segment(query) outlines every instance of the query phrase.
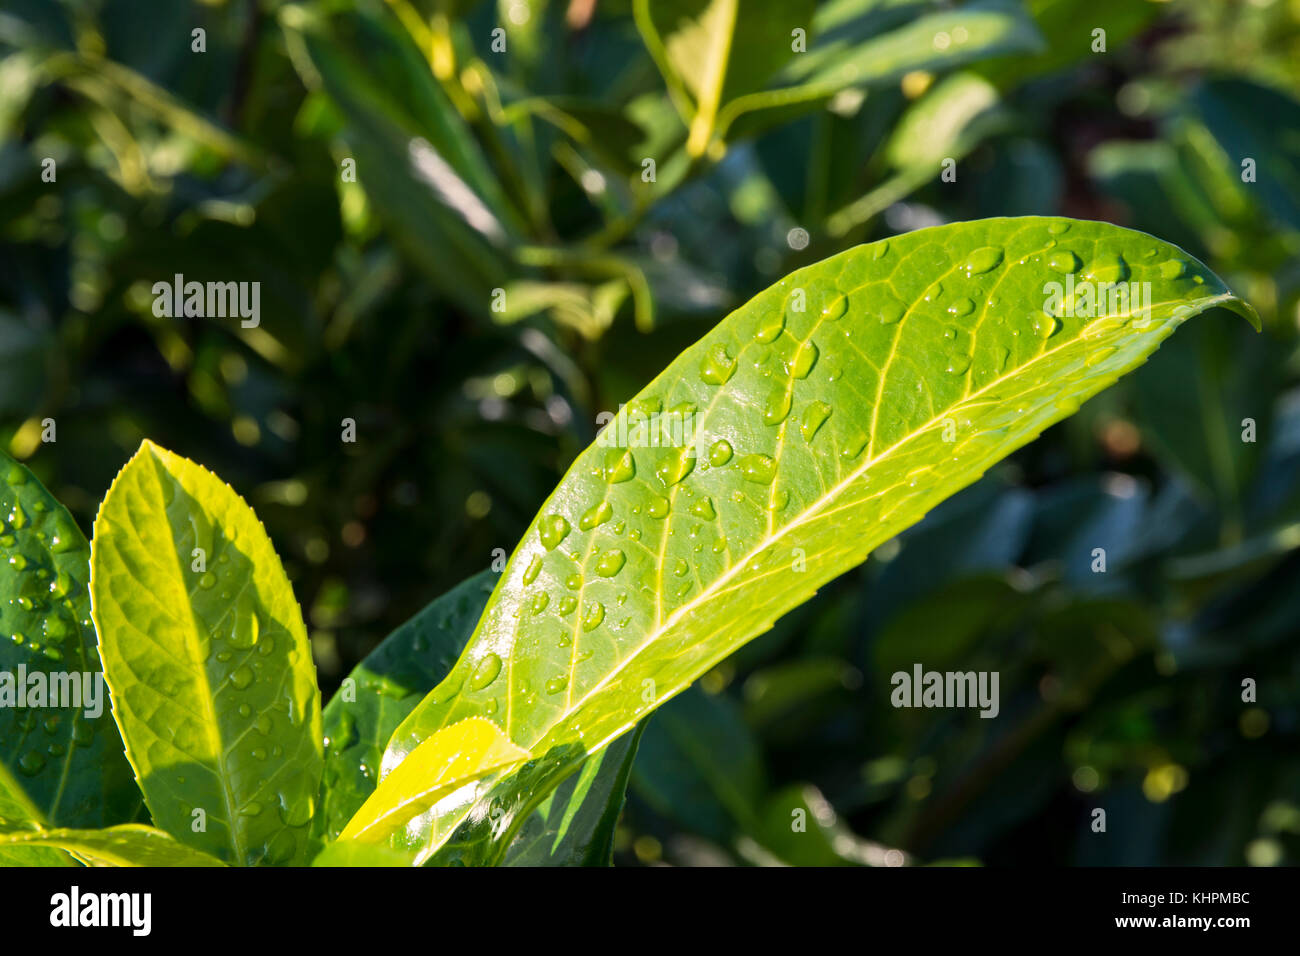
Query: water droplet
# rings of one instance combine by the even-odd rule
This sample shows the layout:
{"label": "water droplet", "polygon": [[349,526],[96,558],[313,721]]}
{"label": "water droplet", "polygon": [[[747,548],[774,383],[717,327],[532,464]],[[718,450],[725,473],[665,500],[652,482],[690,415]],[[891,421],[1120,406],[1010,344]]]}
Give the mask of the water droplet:
{"label": "water droplet", "polygon": [[591,530],[609,520],[613,514],[612,506],[607,501],[602,501],[584,513],[580,518],[579,525],[582,530]]}
{"label": "water droplet", "polygon": [[657,519],[662,519],[668,515],[670,508],[669,501],[665,498],[656,494],[651,493],[646,509],[647,514]]}
{"label": "water droplet", "polygon": [[970,366],[971,362],[971,357],[965,353],[951,355],[945,370],[949,374],[957,375],[965,373]]}
{"label": "water droplet", "polygon": [[1161,278],[1165,280],[1172,280],[1180,278],[1186,275],[1187,269],[1187,262],[1177,259],[1169,259],[1162,263],[1159,267],[1158,271]]}
{"label": "water droplet", "polygon": [[555,677],[546,681],[544,686],[545,690],[548,695],[554,695],[560,693],[566,688],[568,681],[568,677]]}
{"label": "water droplet", "polygon": [[296,828],[305,826],[310,823],[315,811],[315,802],[310,795],[295,800],[283,793],[280,798],[281,803],[279,812],[281,819],[285,825]]}
{"label": "water droplet", "polygon": [[880,324],[889,325],[899,322],[907,310],[902,302],[891,297],[884,297],[875,310]]}
{"label": "water droplet", "polygon": [[199,578],[199,586],[206,590],[210,589],[216,584],[217,580],[216,575],[211,572],[206,572]]}
{"label": "water droplet", "polygon": [[553,550],[563,541],[570,531],[570,526],[568,522],[563,516],[556,514],[551,514],[543,517],[538,523],[539,535],[541,542],[548,551]]}
{"label": "water droplet", "polygon": [[1085,278],[1100,283],[1114,283],[1126,281],[1130,273],[1129,267],[1123,258],[1115,253],[1102,253],[1097,256],[1088,269]]}
{"label": "water droplet", "polygon": [[873,260],[881,260],[887,256],[889,248],[889,240],[881,240],[873,245],[873,249],[872,256]]}
{"label": "water droplet", "polygon": [[842,451],[841,454],[843,458],[851,460],[862,454],[869,441],[868,435],[859,432],[850,439]]}
{"label": "water droplet", "polygon": [[701,365],[700,376],[705,383],[720,386],[726,383],[733,376],[736,366],[736,362],[730,355],[724,345],[718,344],[709,348]]}
{"label": "water droplet", "polygon": [[559,601],[557,607],[560,616],[566,616],[574,611],[577,606],[577,600],[571,595],[565,595]]}
{"label": "water droplet", "polygon": [[535,615],[539,615],[543,613],[549,604],[549,594],[543,590],[534,595],[530,603],[530,610]]}
{"label": "water droplet", "polygon": [[245,689],[252,684],[254,677],[252,670],[246,665],[242,665],[230,674],[230,681],[235,688],[240,690]]}
{"label": "water droplet", "polygon": [[620,483],[631,479],[636,473],[634,458],[630,450],[610,449],[606,454],[604,472],[605,479],[611,483]]}
{"label": "water droplet", "polygon": [[809,403],[804,409],[800,425],[800,432],[806,442],[811,442],[815,435],[832,413],[831,406],[818,400]]}
{"label": "water droplet", "polygon": [[539,575],[543,565],[541,555],[535,553],[524,571],[522,580],[525,585],[532,584]]}
{"label": "water droplet", "polygon": [[785,420],[791,409],[792,393],[783,386],[770,395],[764,409],[764,422],[769,425],[775,425]]}
{"label": "water droplet", "polygon": [[820,318],[827,321],[833,321],[838,319],[844,315],[847,311],[848,305],[847,298],[843,294],[835,293],[824,305],[820,313]]}
{"label": "water droplet", "polygon": [[670,453],[659,462],[655,472],[660,481],[667,487],[672,487],[680,482],[691,473],[695,465],[695,453],[693,445]]}
{"label": "water droplet", "polygon": [[1039,338],[1045,339],[1050,337],[1060,330],[1062,326],[1061,320],[1045,313],[1041,313],[1033,317],[1033,327],[1034,331]]}
{"label": "water droplet", "polygon": [[617,574],[625,565],[626,557],[622,550],[612,549],[603,553],[599,559],[595,568],[597,574],[603,577],[611,577]]}
{"label": "water droplet", "polygon": [[757,342],[766,344],[772,342],[780,336],[785,327],[785,316],[783,311],[772,311],[761,319],[756,329],[754,337]]}
{"label": "water droplet", "polygon": [[695,516],[705,520],[714,520],[716,517],[716,512],[710,498],[706,497],[702,497],[689,508],[690,513]]}
{"label": "water droplet", "polygon": [[742,457],[738,462],[742,475],[746,480],[760,484],[770,484],[776,475],[776,463],[771,457],[761,454],[751,454]]}
{"label": "water droplet", "polygon": [[1058,236],[1068,232],[1071,226],[1070,222],[1059,220],[1055,220],[1048,224],[1048,233],[1054,236]]}
{"label": "water droplet", "polygon": [[56,519],[55,531],[50,543],[50,550],[55,553],[65,553],[78,546],[79,534],[75,527],[60,514]]}
{"label": "water droplet", "polygon": [[472,672],[468,682],[471,690],[480,690],[490,685],[497,678],[502,666],[502,660],[496,653],[489,653],[480,660]]}
{"label": "water droplet", "polygon": [[815,365],[819,355],[819,349],[812,341],[804,342],[796,353],[788,368],[789,373],[796,379],[802,379],[806,378]]}
{"label": "water droplet", "polygon": [[1001,262],[1004,256],[1003,249],[996,247],[983,247],[972,252],[968,257],[962,267],[968,277],[989,272]]}
{"label": "water droplet", "polygon": [[1077,271],[1082,264],[1078,256],[1070,251],[1063,250],[1055,253],[1047,259],[1049,268],[1061,274],[1071,274]]}
{"label": "water droplet", "polygon": [[585,631],[591,631],[601,624],[605,615],[605,610],[604,605],[598,602],[592,602],[587,608],[582,620],[582,626]]}
{"label": "water droplet", "polygon": [[56,615],[50,615],[45,618],[42,624],[43,632],[46,639],[56,643],[61,642],[74,633],[75,627]]}
{"label": "water droplet", "polygon": [[26,470],[16,463],[12,463],[9,467],[6,474],[6,482],[12,487],[16,487],[22,485],[27,481]]}
{"label": "water droplet", "polygon": [[33,776],[43,769],[46,763],[45,756],[36,751],[28,751],[21,756],[18,761],[19,770],[26,776]]}
{"label": "water droplet", "polygon": [[952,315],[959,317],[969,315],[974,309],[974,302],[968,298],[961,298],[948,307],[947,312]]}
{"label": "water droplet", "polygon": [[729,442],[724,439],[719,439],[712,444],[709,454],[709,462],[712,467],[720,467],[728,463],[731,459],[733,455],[733,449]]}

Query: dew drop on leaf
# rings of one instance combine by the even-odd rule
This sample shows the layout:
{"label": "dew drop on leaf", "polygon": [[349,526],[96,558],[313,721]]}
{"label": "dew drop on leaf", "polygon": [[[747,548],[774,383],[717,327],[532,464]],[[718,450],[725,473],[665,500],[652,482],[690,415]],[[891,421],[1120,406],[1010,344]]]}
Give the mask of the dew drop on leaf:
{"label": "dew drop on leaf", "polygon": [[1083,265],[1077,255],[1071,251],[1064,250],[1053,253],[1049,258],[1047,264],[1050,269],[1061,274],[1070,274],[1075,272]]}
{"label": "dew drop on leaf", "polygon": [[489,653],[480,660],[472,672],[468,682],[471,689],[480,690],[490,685],[496,678],[501,670],[502,662],[500,656],[494,653]]}
{"label": "dew drop on leaf", "polygon": [[781,334],[785,327],[785,316],[783,311],[774,310],[760,320],[756,329],[754,337],[757,342],[765,344],[775,341]]}
{"label": "dew drop on leaf", "polygon": [[700,377],[705,383],[720,386],[726,383],[733,375],[737,364],[731,357],[723,344],[717,344],[708,350],[701,364]]}
{"label": "dew drop on leaf", "polygon": [[771,457],[761,454],[752,454],[741,457],[738,463],[744,478],[749,481],[760,484],[770,484],[776,474],[776,463]]}
{"label": "dew drop on leaf", "polygon": [[579,521],[579,527],[583,530],[591,530],[609,520],[613,514],[612,506],[607,501],[602,501],[583,513]]}
{"label": "dew drop on leaf", "polygon": [[582,626],[585,631],[590,631],[600,625],[604,618],[605,614],[605,610],[604,605],[598,602],[593,602],[588,606],[582,620]]}
{"label": "dew drop on leaf", "polygon": [[603,577],[611,577],[619,573],[625,564],[626,556],[621,550],[612,549],[603,553],[596,564],[596,573]]}
{"label": "dew drop on leaf", "polygon": [[800,421],[800,431],[805,441],[810,443],[832,412],[831,406],[819,400],[814,400],[805,407]]}
{"label": "dew drop on leaf", "polygon": [[543,517],[538,523],[539,537],[543,545],[548,551],[553,550],[561,543],[568,534],[570,530],[569,522],[562,516],[557,514],[551,514]]}

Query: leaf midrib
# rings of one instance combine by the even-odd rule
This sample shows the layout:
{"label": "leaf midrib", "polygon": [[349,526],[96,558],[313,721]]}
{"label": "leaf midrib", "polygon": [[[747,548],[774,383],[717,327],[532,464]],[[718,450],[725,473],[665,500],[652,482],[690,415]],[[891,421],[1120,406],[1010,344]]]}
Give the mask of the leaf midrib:
{"label": "leaf midrib", "polygon": [[[182,628],[187,637],[186,646],[190,656],[191,669],[198,673],[204,692],[199,695],[204,714],[208,718],[209,740],[216,745],[217,778],[226,813],[226,818],[236,862],[244,864],[246,851],[238,824],[238,809],[235,805],[227,764],[227,754],[216,709],[215,694],[206,668],[195,652],[200,649],[201,636],[192,601],[192,593],[186,584],[179,552],[173,547],[177,583],[185,594],[188,607],[188,627]],[[175,480],[156,453],[150,448],[149,453],[165,526],[169,535],[173,534],[173,527],[162,485],[163,481],[172,481],[178,493],[186,493],[179,481]]]}

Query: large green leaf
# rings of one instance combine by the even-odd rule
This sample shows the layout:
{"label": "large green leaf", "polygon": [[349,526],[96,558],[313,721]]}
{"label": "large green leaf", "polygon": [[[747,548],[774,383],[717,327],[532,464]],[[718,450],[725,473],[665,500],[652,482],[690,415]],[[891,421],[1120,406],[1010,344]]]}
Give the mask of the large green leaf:
{"label": "large green leaf", "polygon": [[[87,586],[90,575],[89,546],[74,520],[27,469],[0,452],[0,637],[0,789],[8,789],[29,811],[30,818],[39,826],[94,827],[135,820],[142,802],[110,713],[91,617]],[[52,706],[55,687],[77,692],[73,698],[59,701],[79,706]],[[29,692],[42,687],[40,703],[26,693],[18,699],[20,674]]]}
{"label": "large green leaf", "polygon": [[327,839],[334,839],[375,789],[383,750],[394,730],[427,693],[445,677],[466,644],[496,582],[498,573],[486,569],[436,599],[382,641],[352,672],[324,709],[323,719],[326,742],[321,808],[316,820]]}
{"label": "large green leaf", "polygon": [[[985,220],[926,229],[856,248],[797,271],[748,302],[687,350],[618,414],[603,438],[579,456],[517,547],[466,651],[446,679],[397,729],[383,759],[386,774],[435,731],[471,716],[488,716],[535,758],[519,772],[494,774],[404,833],[427,856],[485,799],[493,813],[474,813],[479,845],[501,838],[587,755],[602,748],[831,579],[860,563],[867,554],[1139,363],[1186,319],[1216,305],[1253,315],[1218,279],[1180,250],[1147,235],[1100,223],[1033,217]],[[1150,284],[1150,311],[1080,316],[1050,300],[1046,284],[1070,277],[1079,283],[1124,280]],[[673,413],[653,445],[635,422],[656,410]],[[672,424],[692,414],[693,443],[674,448]],[[605,447],[621,435],[648,439],[639,447]]]}
{"label": "large green leaf", "polygon": [[97,516],[92,547],[92,606],[116,721],[154,821],[178,839],[234,864],[306,862],[312,850],[308,833],[322,773],[322,740],[319,693],[300,610],[273,546],[253,512],[234,491],[202,467],[146,441],[113,482]]}
{"label": "large green leaf", "polygon": [[0,851],[8,849],[47,848],[71,853],[91,866],[127,867],[142,866],[223,867],[220,860],[177,841],[168,834],[149,826],[130,824],[95,830],[56,829],[52,830],[0,832]]}

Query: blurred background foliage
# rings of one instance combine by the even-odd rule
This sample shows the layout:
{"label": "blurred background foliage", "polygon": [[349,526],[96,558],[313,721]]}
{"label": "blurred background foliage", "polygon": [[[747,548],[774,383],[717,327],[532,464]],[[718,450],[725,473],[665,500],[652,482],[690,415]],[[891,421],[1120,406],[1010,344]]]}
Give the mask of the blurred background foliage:
{"label": "blurred background foliage", "polygon": [[[852,864],[952,861],[1004,864],[1293,863],[1300,861],[1300,310],[1300,0],[971,0],[741,0],[730,68],[720,85],[704,74],[723,5],[702,0],[380,0],[287,4],[266,0],[5,0],[0,12],[0,437],[88,527],[110,479],[145,435],[216,470],[251,502],[269,529],[303,603],[326,694],[391,628],[513,544],[596,425],[728,310],[794,268],[861,242],[932,224],[995,215],[1054,214],[1110,220],[1174,241],[1207,263],[1264,314],[1264,334],[1220,312],[1185,327],[1149,363],[797,610],[656,715],[644,735],[619,838],[618,862]],[[889,674],[919,661],[932,670],[999,670],[1002,715],[891,708]],[[260,281],[262,322],[153,316],[150,287],[178,273],[191,280]],[[807,52],[792,51],[791,24],[807,30]],[[356,420],[357,443],[340,442],[342,419]],[[1095,807],[1107,809],[1107,833],[1089,829]],[[1258,681],[1258,701],[1242,702],[1245,678]],[[55,419],[57,442],[42,442],[42,420]],[[1106,573],[1090,570],[1097,547],[1107,551]],[[955,182],[939,177],[945,158],[957,159]]]}

